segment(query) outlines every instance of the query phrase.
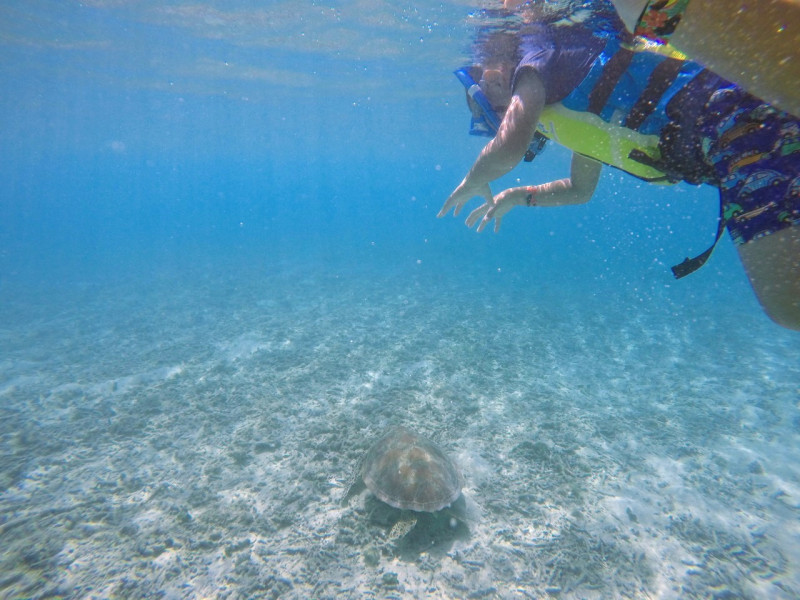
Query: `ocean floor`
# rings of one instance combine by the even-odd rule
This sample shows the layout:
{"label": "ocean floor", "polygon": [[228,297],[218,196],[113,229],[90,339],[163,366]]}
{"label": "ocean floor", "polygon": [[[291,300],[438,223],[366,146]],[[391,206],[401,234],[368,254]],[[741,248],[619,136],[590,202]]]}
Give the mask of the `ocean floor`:
{"label": "ocean floor", "polygon": [[[655,301],[640,303],[631,297],[533,296],[531,290],[474,279],[404,271],[390,276],[295,268],[268,274],[170,274],[111,283],[72,283],[59,290],[4,290],[0,360],[0,597],[5,598],[710,598],[800,598],[800,343],[755,314],[754,325],[736,329],[698,300],[698,319],[676,320]],[[343,502],[359,460],[375,438],[392,425],[407,426],[443,445],[464,471],[465,520],[425,516],[402,538],[388,535],[402,515],[363,491]]]}

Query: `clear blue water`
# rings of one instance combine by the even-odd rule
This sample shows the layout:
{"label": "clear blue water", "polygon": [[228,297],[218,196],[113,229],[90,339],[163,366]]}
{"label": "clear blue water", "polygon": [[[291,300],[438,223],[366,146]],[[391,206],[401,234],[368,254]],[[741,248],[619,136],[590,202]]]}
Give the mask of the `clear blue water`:
{"label": "clear blue water", "polygon": [[[794,598],[800,594],[800,470],[800,337],[771,323],[757,305],[729,239],[723,239],[707,266],[685,280],[674,281],[668,267],[706,248],[715,230],[716,194],[709,188],[649,186],[607,170],[591,203],[580,207],[512,211],[498,235],[467,230],[462,219],[434,217],[481,147],[481,140],[469,137],[462,89],[450,72],[465,62],[477,3],[131,2],[4,2],[0,8],[0,138],[0,597],[333,597]],[[398,515],[381,509],[367,492],[341,504],[358,461],[373,438],[394,423],[408,426],[440,442],[464,470],[470,517],[454,529],[424,522],[400,541],[386,538]],[[553,146],[532,165],[522,165],[497,186],[566,176],[569,154]]]}

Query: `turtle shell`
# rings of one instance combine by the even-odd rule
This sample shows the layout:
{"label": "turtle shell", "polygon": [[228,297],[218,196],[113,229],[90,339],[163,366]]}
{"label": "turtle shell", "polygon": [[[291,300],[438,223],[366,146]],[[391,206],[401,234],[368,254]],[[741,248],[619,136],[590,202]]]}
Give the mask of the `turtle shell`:
{"label": "turtle shell", "polygon": [[450,505],[460,496],[464,481],[460,472],[452,460],[433,442],[399,426],[391,430],[373,444],[364,457],[361,470],[362,479],[370,491],[382,501],[396,508],[424,512],[435,512]]}

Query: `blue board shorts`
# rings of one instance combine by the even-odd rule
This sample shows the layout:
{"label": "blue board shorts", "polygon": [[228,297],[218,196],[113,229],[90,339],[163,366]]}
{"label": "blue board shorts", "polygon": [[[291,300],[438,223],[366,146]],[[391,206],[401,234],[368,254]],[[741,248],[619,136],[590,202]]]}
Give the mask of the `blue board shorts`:
{"label": "blue board shorts", "polygon": [[704,152],[718,179],[723,211],[729,234],[737,246],[786,228],[800,224],[800,121],[791,115],[775,108],[733,86],[720,89],[712,95],[700,120],[699,126]]}

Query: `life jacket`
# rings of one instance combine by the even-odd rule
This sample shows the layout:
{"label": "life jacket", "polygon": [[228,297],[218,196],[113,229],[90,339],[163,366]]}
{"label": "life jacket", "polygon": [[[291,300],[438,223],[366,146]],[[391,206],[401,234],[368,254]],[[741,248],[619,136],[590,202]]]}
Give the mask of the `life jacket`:
{"label": "life jacket", "polygon": [[[713,182],[715,176],[707,171],[704,161],[697,161],[695,156],[677,156],[674,150],[665,157],[661,153],[678,133],[681,125],[671,122],[666,105],[698,75],[705,78],[708,72],[699,64],[679,58],[662,49],[656,52],[626,48],[616,39],[611,39],[593,63],[584,79],[562,102],[544,108],[538,128],[539,132],[576,152],[613,166],[649,182],[667,184],[685,180],[695,184]],[[724,207],[720,197],[720,211],[715,239],[712,245],[698,255],[670,268],[676,278],[681,278],[697,270],[707,261],[725,229]]]}
{"label": "life jacket", "polygon": [[617,168],[651,183],[674,183],[683,179],[681,173],[672,168],[662,156],[660,143],[665,130],[670,123],[665,109],[670,100],[704,69],[700,65],[661,53],[624,47],[619,40],[611,38],[595,60],[583,80],[562,102],[546,106],[541,115],[538,130],[542,134],[573,151]]}

